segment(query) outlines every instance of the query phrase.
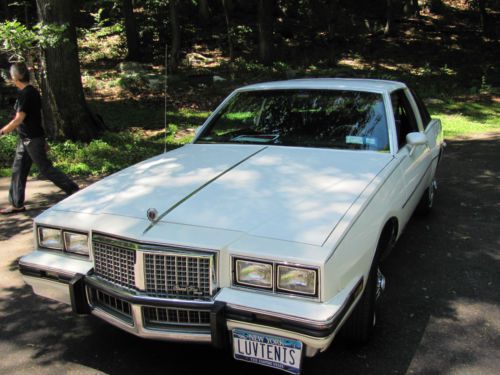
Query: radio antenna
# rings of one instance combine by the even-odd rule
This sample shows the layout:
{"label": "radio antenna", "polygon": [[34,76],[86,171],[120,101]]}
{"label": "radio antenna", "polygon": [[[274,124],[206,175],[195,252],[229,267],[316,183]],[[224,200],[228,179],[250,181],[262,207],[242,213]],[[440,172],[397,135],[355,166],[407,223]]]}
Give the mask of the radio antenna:
{"label": "radio antenna", "polygon": [[164,88],[164,153],[168,152],[167,151],[167,104],[168,82],[168,45],[166,42],[165,47],[165,67]]}

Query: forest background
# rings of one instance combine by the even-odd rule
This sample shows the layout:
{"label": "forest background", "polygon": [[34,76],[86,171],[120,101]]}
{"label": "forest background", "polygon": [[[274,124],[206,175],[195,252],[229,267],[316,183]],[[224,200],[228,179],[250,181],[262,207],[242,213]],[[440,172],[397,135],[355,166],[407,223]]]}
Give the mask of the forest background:
{"label": "forest background", "polygon": [[[34,81],[43,94],[44,126],[49,137],[51,157],[59,168],[72,175],[106,175],[163,151],[181,146],[192,139],[195,130],[228,93],[242,85],[264,81],[308,77],[359,77],[398,80],[406,83],[424,98],[433,116],[442,119],[446,138],[464,137],[468,134],[500,130],[500,78],[499,49],[500,1],[496,0],[191,0],[29,0],[23,1],[1,0],[0,5],[0,68],[4,69],[0,83],[0,125],[11,119],[15,89],[9,85],[7,70],[11,61],[26,60],[33,71]],[[16,135],[0,138],[0,175],[9,175],[16,142]],[[165,55],[167,49],[168,90],[166,103],[167,124],[164,123]]]}

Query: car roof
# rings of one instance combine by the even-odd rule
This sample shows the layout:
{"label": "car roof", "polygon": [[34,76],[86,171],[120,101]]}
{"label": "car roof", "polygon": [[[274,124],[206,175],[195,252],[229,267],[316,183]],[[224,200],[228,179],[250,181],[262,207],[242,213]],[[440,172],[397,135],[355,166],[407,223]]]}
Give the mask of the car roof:
{"label": "car roof", "polygon": [[391,92],[395,90],[405,88],[406,84],[395,81],[371,79],[339,78],[308,78],[306,79],[297,79],[281,81],[267,82],[250,85],[242,87],[237,91],[269,90],[278,89],[276,90],[293,89],[312,89],[335,90],[363,91],[376,93]]}

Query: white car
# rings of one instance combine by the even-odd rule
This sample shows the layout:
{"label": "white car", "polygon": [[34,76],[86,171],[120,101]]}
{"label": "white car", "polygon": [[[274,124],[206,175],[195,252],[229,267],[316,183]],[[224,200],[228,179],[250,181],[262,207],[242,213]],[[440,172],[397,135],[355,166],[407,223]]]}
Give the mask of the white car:
{"label": "white car", "polygon": [[305,79],[257,84],[237,89],[221,104],[196,133],[193,143],[127,168],[83,190],[50,208],[34,220],[35,250],[19,261],[21,273],[36,294],[70,304],[76,313],[89,313],[139,337],[172,341],[206,342],[220,347],[230,344],[235,358],[299,374],[303,360],[327,349],[341,328],[346,338],[362,342],[368,339],[375,323],[375,304],[386,283],[378,263],[390,251],[416,208],[424,213],[432,207],[436,188],[435,173],[444,146],[440,121],[431,119],[422,101],[401,82],[360,79]]}

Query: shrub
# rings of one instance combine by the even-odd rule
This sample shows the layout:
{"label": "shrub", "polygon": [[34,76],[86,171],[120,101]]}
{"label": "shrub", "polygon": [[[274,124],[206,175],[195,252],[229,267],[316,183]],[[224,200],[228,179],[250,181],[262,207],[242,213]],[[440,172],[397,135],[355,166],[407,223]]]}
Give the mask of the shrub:
{"label": "shrub", "polygon": [[17,139],[16,135],[9,134],[5,136],[0,139],[0,168],[10,167],[14,158],[15,151],[16,147]]}

